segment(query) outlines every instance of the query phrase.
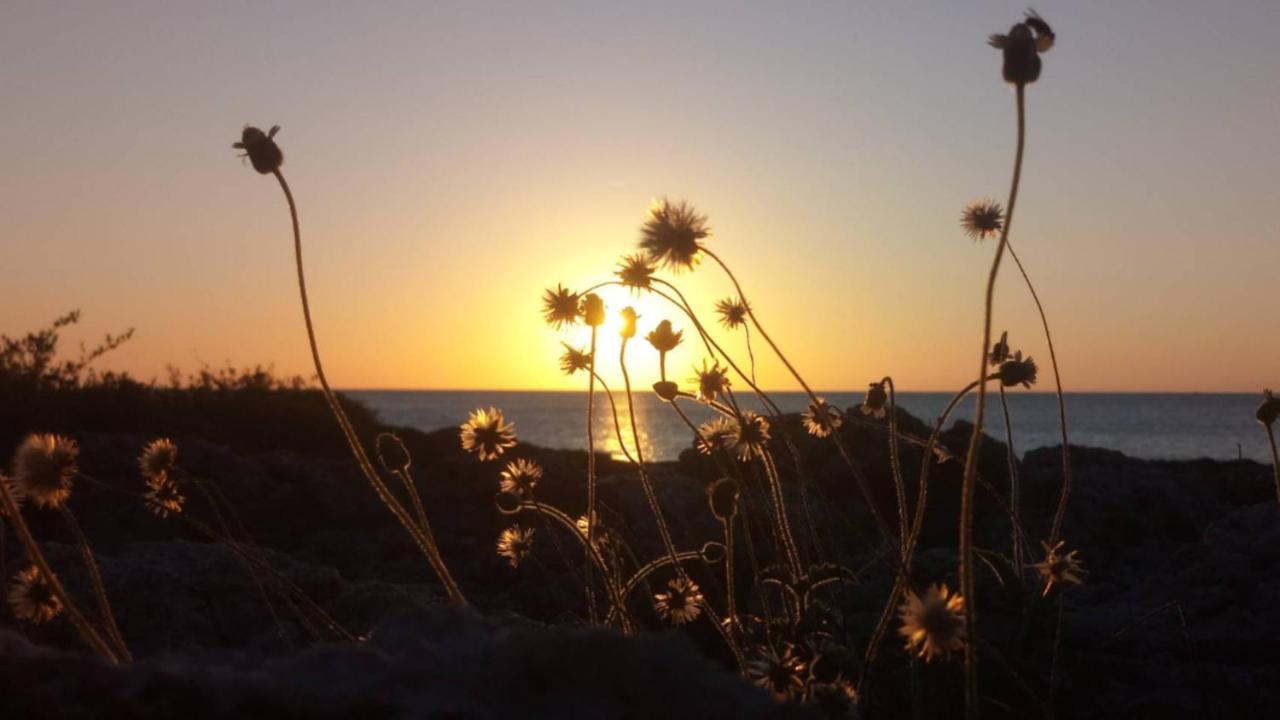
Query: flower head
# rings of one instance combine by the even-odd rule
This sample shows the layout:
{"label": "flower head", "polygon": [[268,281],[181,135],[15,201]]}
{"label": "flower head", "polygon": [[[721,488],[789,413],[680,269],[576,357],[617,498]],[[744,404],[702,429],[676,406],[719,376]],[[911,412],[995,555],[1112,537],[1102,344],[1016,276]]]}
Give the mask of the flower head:
{"label": "flower head", "polygon": [[661,353],[669,352],[679,345],[682,340],[682,331],[674,331],[670,321],[668,320],[662,320],[646,337],[653,347]]}
{"label": "flower head", "polygon": [[1007,342],[1007,331],[1003,332],[1001,337],[993,346],[989,355],[989,364],[993,366],[998,366],[1007,360],[1010,355],[1010,348]]}
{"label": "flower head", "polygon": [[627,306],[621,311],[621,315],[623,322],[620,331],[621,338],[628,339],[633,338],[636,333],[636,323],[639,316],[633,307]]}
{"label": "flower head", "polygon": [[32,565],[15,575],[10,586],[7,597],[11,610],[16,618],[36,624],[42,624],[58,616],[62,611],[63,605],[38,567]]}
{"label": "flower head", "polygon": [[1037,381],[1037,365],[1031,357],[1023,358],[1020,350],[1010,358],[1001,363],[998,371],[1001,383],[1005,387],[1021,385],[1028,389]]}
{"label": "flower head", "polygon": [[566,343],[561,343],[565,350],[560,359],[560,368],[565,375],[572,375],[581,370],[586,370],[592,367],[592,357],[590,353],[584,350],[574,348]]}
{"label": "flower head", "polygon": [[950,592],[945,584],[927,587],[922,597],[909,590],[898,610],[902,623],[899,632],[906,640],[906,650],[916,653],[927,662],[938,656],[945,658],[952,652],[963,649],[965,642],[964,615],[964,598],[959,594]]}
{"label": "flower head", "polygon": [[382,468],[389,473],[406,471],[412,463],[412,457],[402,440],[395,433],[382,432],[375,439],[375,453]]}
{"label": "flower head", "polygon": [[68,499],[71,493],[73,479],[78,472],[77,462],[79,450],[75,441],[60,435],[38,433],[27,436],[14,454],[12,481],[21,492],[38,506],[56,508]]}
{"label": "flower head", "polygon": [[780,653],[767,645],[763,646],[752,660],[748,661],[745,669],[747,678],[756,685],[766,690],[778,701],[784,701],[797,697],[803,692],[804,684],[805,663],[797,655],[793,646],[786,644]]}
{"label": "flower head", "polygon": [[966,234],[975,241],[981,241],[992,237],[999,233],[1003,226],[1003,212],[1001,206],[993,200],[987,199],[969,203],[962,212],[961,225]]}
{"label": "flower head", "polygon": [[653,383],[653,390],[658,397],[664,401],[672,403],[679,394],[679,387],[675,382],[663,380]]}
{"label": "flower head", "polygon": [[586,324],[592,327],[598,327],[605,322],[605,306],[603,301],[596,293],[589,293],[582,298],[581,309],[581,314]]}
{"label": "flower head", "polygon": [[728,450],[732,445],[732,439],[736,430],[736,424],[724,417],[718,417],[701,424],[698,429],[698,436],[695,441],[698,451],[709,456],[718,450]]}
{"label": "flower head", "polygon": [[147,479],[168,474],[173,468],[176,463],[177,449],[176,445],[166,438],[159,438],[147,444],[138,460],[142,476]]}
{"label": "flower head", "polygon": [[500,534],[497,543],[497,551],[498,555],[506,558],[512,568],[517,568],[526,557],[532,552],[534,529],[523,529],[518,524],[504,530]]}
{"label": "flower head", "polygon": [[1028,10],[1023,21],[1012,26],[1008,35],[994,34],[989,37],[988,44],[1003,51],[1003,62],[1002,73],[1005,81],[1017,85],[1023,85],[1036,81],[1041,73],[1041,61],[1039,54],[1048,51],[1054,44],[1056,37],[1047,23],[1033,10]]}
{"label": "flower head", "polygon": [[501,473],[500,488],[502,492],[511,493],[524,497],[531,496],[544,472],[542,468],[535,462],[521,458],[508,463],[506,467]]}
{"label": "flower head", "polygon": [[1040,575],[1044,584],[1043,595],[1047,596],[1053,587],[1081,584],[1086,573],[1083,567],[1083,562],[1078,558],[1079,551],[1075,550],[1065,553],[1061,552],[1066,542],[1060,540],[1051,546],[1042,541],[1041,543],[1045,551],[1045,560],[1032,566]]}
{"label": "flower head", "polygon": [[255,170],[262,174],[269,174],[276,171],[283,165],[283,153],[273,139],[280,129],[279,125],[271,127],[269,131],[265,133],[257,127],[247,125],[243,128],[241,141],[233,144],[232,148],[244,150],[251,163]]}
{"label": "flower head", "polygon": [[844,681],[829,683],[812,683],[810,690],[810,703],[819,710],[823,717],[834,719],[855,719],[859,717],[858,710],[858,695],[856,689],[851,683]]}
{"label": "flower head", "polygon": [[886,407],[888,399],[883,382],[879,382],[870,384],[863,401],[859,406],[859,412],[864,415],[868,415],[877,418],[884,418],[886,414]]}
{"label": "flower head", "polygon": [[489,410],[477,409],[471,413],[467,421],[460,426],[460,439],[463,450],[476,453],[482,461],[497,459],[506,450],[516,445],[516,438],[513,424],[505,422],[502,411],[490,406]]}
{"label": "flower head", "polygon": [[726,369],[719,365],[718,361],[713,361],[709,367],[704,358],[701,370],[695,367],[696,377],[692,380],[698,384],[698,399],[704,402],[712,402],[729,388],[730,384]]}
{"label": "flower head", "polygon": [[696,583],[684,578],[676,578],[668,582],[668,592],[654,594],[654,601],[655,610],[664,621],[677,626],[696,619],[701,614],[704,597]]}
{"label": "flower head", "polygon": [[559,329],[576,324],[580,318],[580,303],[581,299],[578,293],[569,290],[558,284],[555,289],[547,289],[543,296],[543,313],[545,321],[555,329]]}
{"label": "flower head", "polygon": [[1271,389],[1267,389],[1263,390],[1264,400],[1255,413],[1257,421],[1267,427],[1272,426],[1280,416],[1280,399],[1275,396]]}
{"label": "flower head", "polygon": [[736,515],[739,496],[741,491],[739,485],[735,480],[728,478],[719,478],[707,488],[708,502],[713,515],[722,522],[730,521]]}
{"label": "flower head", "polygon": [[694,209],[685,202],[673,203],[665,199],[650,205],[648,218],[641,228],[640,246],[647,254],[651,262],[660,264],[675,271],[690,269],[699,261],[700,241],[710,235],[705,216],[698,215]]}
{"label": "flower head", "polygon": [[807,432],[816,437],[824,438],[830,436],[831,432],[841,427],[843,423],[843,418],[838,410],[829,404],[822,398],[818,398],[817,403],[810,403],[807,409],[802,414],[802,420]]}
{"label": "flower head", "polygon": [[175,515],[181,514],[186,499],[180,492],[177,483],[166,474],[160,474],[148,478],[147,483],[148,488],[143,497],[146,508],[159,517],[166,518],[171,514]]}
{"label": "flower head", "polygon": [[644,254],[636,253],[624,257],[619,264],[619,269],[614,272],[621,283],[635,292],[651,289],[653,275],[656,268]]}
{"label": "flower head", "polygon": [[743,325],[748,317],[749,308],[745,301],[739,298],[729,297],[716,302],[716,311],[719,316],[719,322],[727,329],[735,329]]}
{"label": "flower head", "polygon": [[756,455],[764,453],[770,436],[770,427],[768,421],[762,416],[750,410],[743,410],[740,414],[729,439],[731,447],[741,460],[745,461]]}

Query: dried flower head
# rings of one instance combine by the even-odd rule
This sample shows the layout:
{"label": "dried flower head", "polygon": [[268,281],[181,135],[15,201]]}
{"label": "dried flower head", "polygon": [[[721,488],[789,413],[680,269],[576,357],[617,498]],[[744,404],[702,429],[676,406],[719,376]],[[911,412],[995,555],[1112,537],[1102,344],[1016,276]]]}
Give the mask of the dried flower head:
{"label": "dried flower head", "polygon": [[411,455],[401,439],[395,433],[382,432],[375,439],[375,453],[382,468],[389,473],[407,471],[412,463]]}
{"label": "dried flower head", "polygon": [[800,696],[804,689],[805,664],[796,653],[793,645],[785,644],[780,653],[767,644],[761,647],[754,658],[748,662],[745,669],[747,678],[756,685],[766,690],[778,701],[784,701]]}
{"label": "dried flower head", "polygon": [[833,720],[855,720],[859,717],[858,708],[858,695],[855,688],[851,683],[843,681],[828,683],[813,683],[810,688],[810,704],[818,710],[823,717]]}
{"label": "dried flower head", "polygon": [[682,340],[682,331],[674,331],[669,320],[662,320],[646,337],[653,347],[661,353],[669,352],[679,345]]}
{"label": "dried flower head", "polygon": [[762,416],[750,410],[743,410],[739,415],[729,440],[732,449],[742,461],[746,461],[756,455],[763,454],[767,448],[767,443],[770,438],[770,427],[768,421]]}
{"label": "dried flower head", "polygon": [[537,463],[527,459],[521,458],[508,463],[505,469],[501,472],[500,491],[515,494],[523,498],[531,496],[544,472]]}
{"label": "dried flower head", "polygon": [[709,367],[705,358],[700,369],[694,368],[697,377],[690,379],[698,384],[698,399],[704,402],[712,402],[729,388],[730,384],[726,369],[721,366],[717,361],[713,361]]}
{"label": "dried flower head", "polygon": [[558,284],[555,289],[547,289],[543,296],[543,313],[545,321],[555,329],[559,329],[576,324],[580,318],[580,305],[581,299],[578,293],[569,290]]}
{"label": "dried flower head", "polygon": [[835,407],[828,404],[821,396],[816,403],[811,402],[802,414],[802,420],[807,432],[816,437],[824,438],[830,436],[833,431],[840,428],[843,423],[843,417]]}
{"label": "dried flower head", "polygon": [[1060,540],[1052,546],[1042,541],[1041,543],[1045,551],[1045,560],[1031,566],[1038,571],[1044,584],[1043,595],[1048,595],[1054,586],[1078,585],[1082,583],[1086,572],[1083,566],[1083,561],[1078,558],[1079,551],[1075,550],[1065,553],[1061,552],[1066,542]]}
{"label": "dried flower head", "polygon": [[630,339],[634,337],[636,333],[636,323],[639,316],[633,307],[627,306],[621,311],[622,323],[619,331],[622,339]]}
{"label": "dried flower head", "polygon": [[641,229],[640,247],[645,251],[651,261],[677,272],[692,268],[699,260],[700,241],[710,235],[705,216],[698,215],[694,209],[685,202],[673,203],[665,199],[650,205],[648,218]]}
{"label": "dried flower head", "polygon": [[741,490],[739,484],[731,478],[719,478],[707,488],[708,501],[712,514],[719,520],[723,522],[730,522],[737,513],[737,505]]}
{"label": "dried flower head", "polygon": [[636,253],[624,257],[619,264],[619,269],[614,272],[621,283],[635,292],[651,289],[653,275],[656,268],[647,258],[644,254]]}
{"label": "dried flower head", "polygon": [[673,402],[679,394],[679,389],[677,383],[670,381],[662,380],[654,383],[652,387],[656,395],[665,402]]}
{"label": "dried flower head", "polygon": [[74,477],[78,472],[77,462],[79,450],[77,444],[72,440],[63,436],[45,433],[29,434],[16,451],[14,456],[12,481],[26,497],[30,498],[37,506],[57,508],[70,497]]}
{"label": "dried flower head", "polygon": [[241,141],[233,144],[233,148],[246,151],[242,157],[248,157],[255,170],[262,174],[269,174],[276,171],[283,165],[283,153],[273,139],[280,129],[278,125],[271,127],[269,131],[265,133],[257,127],[247,125],[243,128]]}
{"label": "dried flower head", "polygon": [[702,423],[698,429],[698,436],[695,441],[698,451],[709,456],[718,450],[728,450],[732,445],[732,440],[736,432],[736,424],[725,417],[717,417],[709,421]]}
{"label": "dried flower head", "polygon": [[988,44],[1003,51],[1003,62],[1002,73],[1005,81],[1017,85],[1023,85],[1036,81],[1041,74],[1041,61],[1039,54],[1048,51],[1054,44],[1056,37],[1047,23],[1033,10],[1028,10],[1023,21],[1014,25],[1007,35],[994,34],[989,37]]}
{"label": "dried flower head", "polygon": [[179,490],[177,483],[166,474],[161,474],[148,478],[147,483],[148,488],[144,494],[144,502],[148,510],[161,518],[165,518],[172,514],[176,515],[181,514],[186,499]]}
{"label": "dried flower head", "polygon": [[565,375],[572,375],[579,371],[591,369],[592,363],[592,357],[590,353],[584,350],[574,348],[566,343],[561,342],[562,345],[565,349],[559,360],[560,368]]}
{"label": "dried flower head", "polygon": [[1256,417],[1257,421],[1267,427],[1271,427],[1280,416],[1280,398],[1276,397],[1271,389],[1265,389],[1263,392],[1264,397],[1263,401],[1256,412]]}
{"label": "dried flower head", "polygon": [[1001,363],[998,371],[1001,384],[1006,387],[1021,385],[1026,388],[1030,388],[1037,381],[1037,365],[1031,357],[1023,358],[1019,350],[1010,358]]}
{"label": "dried flower head", "polygon": [[497,459],[506,450],[516,445],[516,438],[513,424],[505,422],[502,412],[491,406],[488,410],[477,409],[471,413],[467,421],[460,426],[460,439],[463,450],[476,453],[482,461]]}
{"label": "dried flower head", "polygon": [[992,237],[999,233],[1003,226],[1003,212],[1001,206],[993,200],[987,199],[969,203],[962,212],[961,225],[967,235],[975,241],[981,241]]}
{"label": "dried flower head", "polygon": [[62,603],[54,593],[48,581],[37,567],[32,565],[16,574],[11,583],[7,596],[8,601],[13,614],[16,618],[36,624],[40,624],[50,621],[59,615],[63,609]]}
{"label": "dried flower head", "polygon": [[147,444],[138,460],[139,465],[143,478],[149,479],[159,476],[168,474],[176,464],[177,448],[173,442],[166,438],[159,438]]}
{"label": "dried flower head", "polygon": [[498,555],[506,558],[512,568],[517,568],[521,563],[532,552],[533,544],[534,529],[524,529],[517,525],[513,525],[500,533],[497,543],[497,551]]}
{"label": "dried flower head", "polygon": [[[6,475],[0,472],[0,485],[2,485],[12,499],[15,506],[20,510],[22,504],[26,497],[14,481]],[[8,516],[7,504],[0,500],[0,518]]]}
{"label": "dried flower head", "polygon": [[673,625],[680,625],[694,620],[701,614],[704,598],[697,584],[685,578],[676,578],[668,582],[668,592],[654,594],[654,606],[662,620]]}
{"label": "dried flower head", "polygon": [[596,293],[589,293],[582,298],[580,311],[585,323],[589,326],[594,327],[598,327],[604,323],[606,318],[605,313],[605,306],[603,301]]}
{"label": "dried flower head", "polygon": [[947,658],[952,651],[962,650],[965,643],[964,610],[964,598],[959,594],[950,592],[945,584],[927,587],[922,597],[909,590],[898,611],[902,622],[899,632],[906,640],[906,649],[917,654],[927,662],[937,657]]}
{"label": "dried flower head", "polygon": [[745,301],[740,298],[729,297],[716,302],[716,309],[720,324],[727,329],[735,329],[743,325],[748,317],[749,308]]}
{"label": "dried flower head", "polygon": [[997,342],[993,346],[989,355],[989,364],[993,366],[998,366],[1007,360],[1010,354],[1010,348],[1007,341],[1007,331],[1004,331]]}
{"label": "dried flower head", "polygon": [[886,414],[886,409],[888,398],[883,381],[870,384],[863,401],[859,406],[859,413],[870,416],[877,418],[884,418]]}

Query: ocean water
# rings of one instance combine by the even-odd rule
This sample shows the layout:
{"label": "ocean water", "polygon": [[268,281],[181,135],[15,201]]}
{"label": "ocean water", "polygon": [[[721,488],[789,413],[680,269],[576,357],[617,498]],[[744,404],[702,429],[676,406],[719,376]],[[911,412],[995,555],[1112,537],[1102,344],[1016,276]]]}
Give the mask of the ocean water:
{"label": "ocean water", "polygon": [[[1150,459],[1247,458],[1269,463],[1269,452],[1265,436],[1253,417],[1260,396],[1248,394],[1149,394],[1069,393],[1066,398],[1071,444],[1116,449],[1130,456]],[[587,392],[440,391],[346,391],[347,395],[370,404],[385,422],[427,431],[460,425],[474,408],[496,406],[515,424],[518,439],[545,447],[575,449],[586,448]],[[644,457],[649,460],[671,460],[691,445],[693,433],[669,407],[648,392],[635,395],[635,415]],[[1014,447],[1019,452],[1060,443],[1056,400],[1053,394],[1017,392],[1009,394],[1010,413],[1014,422]],[[597,393],[594,429],[597,449],[621,455],[609,402],[603,393]],[[929,423],[936,418],[951,397],[944,393],[899,393],[898,402],[904,409]],[[802,392],[771,394],[783,411],[801,411],[808,405]],[[632,447],[629,409],[624,395],[616,394],[614,400],[628,447]],[[988,426],[994,436],[1003,438],[1003,420],[999,402],[989,403]],[[828,402],[844,409],[862,401],[862,393],[824,393]],[[695,424],[710,419],[714,413],[692,403],[680,403]],[[959,406],[953,417],[972,419],[974,402],[971,396]]]}

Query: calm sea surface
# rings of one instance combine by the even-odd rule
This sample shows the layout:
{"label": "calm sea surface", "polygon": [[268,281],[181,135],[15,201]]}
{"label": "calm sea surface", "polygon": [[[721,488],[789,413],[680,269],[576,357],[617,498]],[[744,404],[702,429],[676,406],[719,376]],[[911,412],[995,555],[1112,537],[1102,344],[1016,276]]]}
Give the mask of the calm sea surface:
{"label": "calm sea surface", "polygon": [[[1076,393],[1066,396],[1072,444],[1116,449],[1135,457],[1154,459],[1235,459],[1238,455],[1269,463],[1269,453],[1264,434],[1253,418],[1260,396],[1248,394],[1104,394]],[[514,425],[520,440],[551,448],[585,448],[586,392],[413,391],[349,391],[345,394],[369,403],[386,423],[428,430],[458,426],[473,408],[497,406]],[[636,396],[635,411],[646,459],[671,460],[691,444],[692,434],[677,415],[650,393]],[[1058,443],[1058,421],[1055,396],[1042,393],[1014,393],[1009,396],[1017,452]],[[899,393],[898,403],[912,414],[927,421],[935,419],[951,396],[943,393]],[[606,396],[598,393],[595,432],[597,446],[618,455],[619,449]],[[785,411],[801,411],[807,406],[803,393],[773,393],[774,400]],[[825,393],[827,401],[845,409],[861,402],[862,393]],[[625,437],[630,447],[629,418],[624,395],[615,397]],[[690,403],[681,403],[695,423],[710,419],[713,413]],[[1002,437],[1004,427],[998,401],[989,415],[993,435]],[[974,402],[969,397],[955,413],[959,418],[972,418]]]}

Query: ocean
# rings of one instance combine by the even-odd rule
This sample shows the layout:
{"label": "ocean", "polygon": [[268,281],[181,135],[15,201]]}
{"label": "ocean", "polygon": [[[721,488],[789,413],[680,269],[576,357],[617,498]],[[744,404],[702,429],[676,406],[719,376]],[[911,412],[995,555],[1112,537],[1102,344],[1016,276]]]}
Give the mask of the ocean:
{"label": "ocean", "polygon": [[[1071,444],[1107,448],[1144,459],[1245,458],[1270,463],[1266,436],[1253,417],[1261,395],[1247,394],[1179,394],[1069,393],[1066,398]],[[585,449],[587,392],[457,391],[344,391],[375,409],[383,422],[427,431],[460,425],[474,408],[494,406],[502,410],[522,441],[550,448]],[[672,460],[691,445],[693,434],[673,411],[649,392],[635,395],[635,413],[645,460]],[[1059,444],[1058,413],[1054,394],[1015,392],[1008,395],[1016,449],[1020,455],[1031,449]],[[948,393],[898,393],[898,405],[927,422],[933,422],[951,397]],[[597,448],[621,455],[607,398],[598,392],[594,425]],[[797,391],[771,394],[783,411],[802,411],[807,405],[805,396]],[[863,393],[819,393],[837,407],[849,408],[861,402]],[[1003,418],[998,400],[989,404],[988,429],[1003,440]],[[630,421],[625,395],[614,394],[625,440],[631,448]],[[712,418],[713,412],[692,403],[680,403],[692,420],[699,423]],[[975,404],[971,396],[959,406],[953,417],[971,419]]]}

